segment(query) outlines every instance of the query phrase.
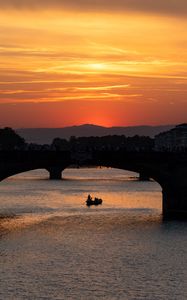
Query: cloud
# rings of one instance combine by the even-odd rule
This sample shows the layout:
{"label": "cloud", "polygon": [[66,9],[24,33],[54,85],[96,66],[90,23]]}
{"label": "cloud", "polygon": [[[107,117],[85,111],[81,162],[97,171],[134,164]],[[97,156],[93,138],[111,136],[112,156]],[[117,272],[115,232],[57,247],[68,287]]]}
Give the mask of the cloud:
{"label": "cloud", "polygon": [[50,0],[9,0],[3,1],[5,0],[0,0],[0,8],[8,8],[10,7],[19,9],[24,8],[32,9],[39,8],[43,9],[53,8],[72,9],[84,11],[87,10],[107,11],[107,10],[111,11],[115,10],[120,11],[130,10],[131,11],[142,11],[147,12],[168,14],[181,15],[187,15],[187,0],[114,0],[116,1],[110,0]]}

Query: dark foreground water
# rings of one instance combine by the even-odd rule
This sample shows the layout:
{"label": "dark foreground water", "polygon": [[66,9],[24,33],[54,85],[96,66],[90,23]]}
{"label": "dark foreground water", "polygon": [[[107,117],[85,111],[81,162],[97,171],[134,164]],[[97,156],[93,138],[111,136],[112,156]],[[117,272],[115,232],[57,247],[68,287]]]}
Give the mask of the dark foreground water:
{"label": "dark foreground water", "polygon": [[[161,215],[161,191],[159,185],[154,182],[139,182],[134,178],[134,174],[123,171],[111,169],[69,169],[64,172],[64,181],[47,181],[48,174],[42,171],[29,172],[9,179],[0,184],[0,299],[108,299],[116,299],[181,300],[187,299],[187,222],[163,222]],[[88,193],[103,198],[104,202],[102,206],[89,208],[84,205]]]}

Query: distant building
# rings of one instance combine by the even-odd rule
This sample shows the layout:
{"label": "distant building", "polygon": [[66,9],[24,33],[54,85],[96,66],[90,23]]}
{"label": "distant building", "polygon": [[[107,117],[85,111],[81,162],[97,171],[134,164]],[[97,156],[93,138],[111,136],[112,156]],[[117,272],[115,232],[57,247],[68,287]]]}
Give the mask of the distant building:
{"label": "distant building", "polygon": [[187,123],[183,124],[178,125],[174,128],[166,132],[161,133],[155,136],[155,150],[158,151],[169,151],[173,152],[178,151],[187,151]]}

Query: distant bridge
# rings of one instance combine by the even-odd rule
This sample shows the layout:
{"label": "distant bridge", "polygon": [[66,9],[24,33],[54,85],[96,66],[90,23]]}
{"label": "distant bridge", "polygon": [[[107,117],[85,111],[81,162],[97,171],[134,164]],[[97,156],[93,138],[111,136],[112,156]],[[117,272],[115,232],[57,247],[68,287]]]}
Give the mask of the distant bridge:
{"label": "distant bridge", "polygon": [[10,176],[20,173],[36,169],[46,169],[50,175],[50,179],[61,179],[62,171],[72,164],[76,164],[80,166],[86,165],[103,166],[127,170],[140,173],[143,178],[152,178],[162,186],[163,200],[163,214],[164,218],[187,218],[187,153],[178,153],[138,152],[97,152],[90,156],[88,153],[82,154],[80,159],[76,154],[72,159],[70,152],[60,151],[61,152],[49,151],[10,151],[8,152],[0,152],[0,181],[1,181]]}

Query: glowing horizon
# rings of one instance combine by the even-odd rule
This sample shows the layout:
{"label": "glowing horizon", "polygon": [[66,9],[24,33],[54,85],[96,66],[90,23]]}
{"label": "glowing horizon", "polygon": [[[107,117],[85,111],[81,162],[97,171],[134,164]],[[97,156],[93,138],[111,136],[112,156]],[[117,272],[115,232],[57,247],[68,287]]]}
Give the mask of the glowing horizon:
{"label": "glowing horizon", "polygon": [[[61,127],[89,123],[105,126],[115,126],[173,124],[181,123],[186,121],[187,105],[187,54],[185,50],[187,45],[186,20],[182,12],[172,13],[168,3],[168,13],[155,6],[147,11],[143,8],[138,11],[129,6],[129,10],[117,10],[113,12],[109,5],[108,10],[101,10],[99,5],[93,9],[86,6],[78,10],[73,0],[72,7],[62,8],[60,2],[55,2],[54,8],[48,0],[49,7],[34,8],[26,5],[20,1],[20,6],[16,9],[14,1],[9,0],[7,5],[0,3],[0,17],[1,21],[0,38],[0,126],[23,127]],[[118,1],[118,6],[129,5],[127,1]]]}

